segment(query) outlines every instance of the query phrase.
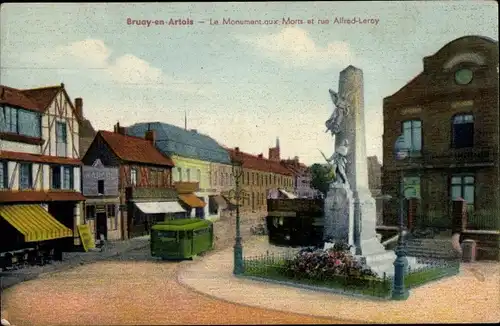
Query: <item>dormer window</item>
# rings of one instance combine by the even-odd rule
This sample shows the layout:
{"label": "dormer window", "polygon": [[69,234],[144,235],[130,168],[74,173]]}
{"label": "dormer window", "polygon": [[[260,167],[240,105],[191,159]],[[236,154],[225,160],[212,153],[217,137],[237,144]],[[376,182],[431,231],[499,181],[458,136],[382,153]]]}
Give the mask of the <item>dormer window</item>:
{"label": "dormer window", "polygon": [[473,74],[472,70],[464,68],[462,69],[460,69],[455,72],[455,82],[460,85],[465,85],[469,84],[472,80],[473,78]]}

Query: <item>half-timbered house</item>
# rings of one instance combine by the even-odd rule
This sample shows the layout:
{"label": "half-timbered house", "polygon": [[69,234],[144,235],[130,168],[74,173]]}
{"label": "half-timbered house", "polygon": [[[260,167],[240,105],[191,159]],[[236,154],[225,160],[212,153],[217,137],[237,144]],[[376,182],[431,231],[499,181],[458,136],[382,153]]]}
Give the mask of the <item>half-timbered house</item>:
{"label": "half-timbered house", "polygon": [[81,100],[76,99],[73,105],[63,84],[56,86],[23,90],[0,85],[0,224],[0,235],[2,247],[17,246],[25,246],[28,242],[51,241],[57,238],[67,238],[58,242],[66,251],[80,245],[77,228],[82,221],[81,214],[83,197],[80,191],[79,128],[78,122]]}
{"label": "half-timbered house", "polygon": [[105,167],[118,167],[119,210],[120,222],[123,237],[128,238],[145,234],[149,232],[149,227],[158,220],[163,220],[169,216],[180,214],[185,217],[185,210],[179,205],[177,193],[172,184],[171,172],[174,164],[170,158],[157,150],[154,144],[155,136],[153,131],[149,132],[145,139],[126,135],[123,127],[115,126],[115,132],[99,131],[82,159],[85,165],[92,165],[98,158]]}

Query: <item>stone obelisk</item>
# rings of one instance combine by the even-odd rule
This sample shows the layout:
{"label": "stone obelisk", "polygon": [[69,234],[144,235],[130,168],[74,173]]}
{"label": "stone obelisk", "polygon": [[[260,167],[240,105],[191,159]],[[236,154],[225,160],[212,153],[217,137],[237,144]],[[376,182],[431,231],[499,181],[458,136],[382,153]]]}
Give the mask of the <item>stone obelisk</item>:
{"label": "stone obelisk", "polygon": [[339,81],[339,96],[344,97],[351,107],[349,114],[345,118],[340,131],[335,138],[335,147],[341,146],[346,138],[349,143],[349,152],[347,156],[348,161],[346,172],[350,187],[353,193],[354,205],[353,231],[356,254],[362,256],[369,266],[375,261],[379,264],[386,265],[388,262],[390,266],[395,258],[394,252],[385,250],[384,246],[379,241],[376,234],[376,205],[369,189],[365,131],[363,75],[362,70],[351,65],[340,72]]}

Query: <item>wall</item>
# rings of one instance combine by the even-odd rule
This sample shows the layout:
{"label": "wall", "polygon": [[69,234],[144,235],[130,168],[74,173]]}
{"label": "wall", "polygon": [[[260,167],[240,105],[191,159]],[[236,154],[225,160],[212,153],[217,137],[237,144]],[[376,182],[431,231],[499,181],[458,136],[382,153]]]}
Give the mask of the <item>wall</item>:
{"label": "wall", "polygon": [[243,169],[243,176],[240,181],[243,189],[246,195],[242,201],[242,209],[250,211],[263,211],[267,210],[267,197],[270,190],[278,188],[284,189],[292,193],[294,188],[293,183],[293,176],[287,176],[274,173],[251,169],[243,168]]}
{"label": "wall", "polygon": [[46,142],[44,145],[43,155],[59,156],[56,149],[56,125],[54,121],[65,122],[67,126],[67,137],[68,137],[66,149],[67,154],[66,157],[73,158],[79,158],[79,126],[77,118],[72,109],[71,104],[66,97],[64,91],[60,91],[51,104],[42,118],[42,137]]}
{"label": "wall", "polygon": [[[195,193],[196,196],[202,198],[205,203],[204,212],[205,217],[212,219],[218,219],[220,216],[220,210],[217,215],[209,215],[209,196],[217,194],[216,189],[211,184],[211,171],[210,167],[211,163],[206,161],[202,161],[190,158],[183,157],[176,155],[172,155],[171,158],[175,165],[172,173],[174,182],[180,181],[187,182],[199,182],[199,191]],[[180,167],[182,175],[182,180],[180,179],[179,170]],[[187,171],[190,170],[190,177],[188,180]],[[198,179],[198,169],[202,177]]]}
{"label": "wall", "polygon": [[[499,210],[500,193],[498,181],[500,177],[499,172],[494,166],[499,166],[499,147],[498,72],[498,43],[494,44],[474,37],[460,39],[448,44],[432,56],[424,58],[424,71],[418,76],[395,94],[384,99],[384,117],[382,193],[397,197],[402,169],[406,176],[421,175],[421,213],[427,219],[440,219],[446,222],[450,222],[449,213],[451,208],[450,179],[452,174],[465,173],[475,175],[475,210]],[[395,161],[393,149],[395,141],[401,133],[402,122],[406,120],[422,120],[422,157],[411,159],[412,163]],[[474,148],[464,149],[452,149],[452,117],[459,113],[472,113],[474,117]],[[459,85],[454,82],[454,72],[465,67],[474,69],[474,78],[469,85]],[[397,206],[394,201],[384,205],[384,224],[393,224],[397,215]],[[477,53],[486,60],[480,65],[455,60],[464,53]]]}
{"label": "wall", "polygon": [[83,166],[82,183],[83,183],[82,192],[84,196],[98,196],[98,180],[104,180],[104,194],[100,195],[111,196],[118,196],[119,194],[118,188],[119,178],[118,168],[114,167],[103,167]]}

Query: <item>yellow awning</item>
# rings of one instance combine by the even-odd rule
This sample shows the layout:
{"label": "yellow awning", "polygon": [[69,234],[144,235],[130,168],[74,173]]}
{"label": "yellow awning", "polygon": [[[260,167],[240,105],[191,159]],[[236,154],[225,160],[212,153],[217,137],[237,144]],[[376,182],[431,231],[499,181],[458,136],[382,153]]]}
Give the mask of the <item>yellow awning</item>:
{"label": "yellow awning", "polygon": [[0,215],[10,224],[22,234],[24,235],[26,242],[35,242],[74,236],[73,232],[58,221],[39,205],[14,205],[10,206],[0,206]]}
{"label": "yellow awning", "polygon": [[206,203],[202,200],[197,197],[193,194],[182,194],[178,196],[184,203],[193,208],[201,208],[205,207]]}

